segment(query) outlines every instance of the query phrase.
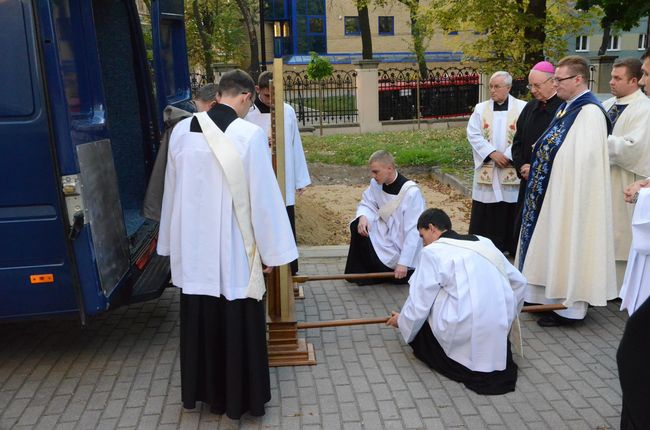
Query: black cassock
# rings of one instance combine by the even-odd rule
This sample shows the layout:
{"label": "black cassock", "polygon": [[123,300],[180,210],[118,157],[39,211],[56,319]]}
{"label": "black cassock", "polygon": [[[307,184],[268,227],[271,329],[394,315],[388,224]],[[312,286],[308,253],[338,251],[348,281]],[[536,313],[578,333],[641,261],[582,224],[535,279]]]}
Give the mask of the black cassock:
{"label": "black cassock", "polygon": [[512,150],[513,164],[521,181],[520,184],[516,210],[514,234],[513,240],[516,246],[518,240],[521,227],[523,206],[525,195],[527,181],[520,176],[519,171],[524,164],[530,164],[532,156],[532,147],[534,144],[548,127],[554,116],[556,111],[563,101],[555,94],[552,98],[544,102],[534,99],[528,102],[522,111],[517,121],[516,132],[513,138]]}

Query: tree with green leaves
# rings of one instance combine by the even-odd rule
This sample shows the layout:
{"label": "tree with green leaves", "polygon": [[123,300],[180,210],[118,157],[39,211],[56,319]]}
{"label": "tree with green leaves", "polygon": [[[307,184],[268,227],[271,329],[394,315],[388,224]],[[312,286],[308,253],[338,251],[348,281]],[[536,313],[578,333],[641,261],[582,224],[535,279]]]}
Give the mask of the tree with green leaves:
{"label": "tree with green leaves", "polygon": [[487,73],[499,70],[507,70],[515,76],[525,76],[535,63],[545,58],[556,60],[565,55],[567,48],[566,35],[583,32],[593,20],[599,18],[601,12],[599,8],[594,8],[588,11],[576,10],[570,0],[560,0],[553,2],[542,0],[431,0],[423,14],[427,25],[440,27],[444,32],[455,31],[474,31],[476,38],[460,44],[466,59],[477,62],[480,69]]}
{"label": "tree with green leaves", "polygon": [[[603,30],[603,37],[599,48],[598,55],[604,55],[607,49],[612,32],[617,30],[628,31],[639,24],[641,18],[647,16],[650,21],[650,1],[646,0],[578,0],[576,3],[576,8],[585,10],[589,10],[595,7],[602,9],[603,13],[600,23]],[[650,29],[650,22],[647,27]],[[645,30],[648,34],[650,30]]]}
{"label": "tree with green leaves", "polygon": [[411,47],[414,54],[415,54],[421,79],[426,79],[428,75],[428,71],[425,56],[426,47],[432,35],[432,27],[425,24],[420,15],[420,0],[397,0],[408,8],[411,27],[412,41]]}
{"label": "tree with green leaves", "polygon": [[317,81],[319,89],[319,108],[320,130],[320,135],[323,136],[323,96],[322,92],[323,86],[323,80],[333,75],[333,67],[327,59],[319,56],[316,52],[310,52],[311,58],[307,66],[306,71],[307,77],[311,80]]}
{"label": "tree with green leaves", "polygon": [[[204,69],[208,82],[213,82],[214,78],[211,65],[215,62],[234,63],[243,64],[247,58],[245,50],[240,49],[242,45],[249,41],[246,29],[242,25],[242,17],[240,6],[233,1],[225,0],[185,0],[185,18],[188,54],[191,69]],[[257,59],[257,45],[254,54]],[[258,64],[254,66],[257,70]]]}

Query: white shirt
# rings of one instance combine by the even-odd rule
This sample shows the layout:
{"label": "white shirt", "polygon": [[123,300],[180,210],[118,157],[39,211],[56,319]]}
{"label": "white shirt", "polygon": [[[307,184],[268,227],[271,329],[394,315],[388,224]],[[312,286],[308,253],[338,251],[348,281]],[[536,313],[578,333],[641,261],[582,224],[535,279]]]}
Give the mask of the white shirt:
{"label": "white shirt", "polygon": [[[218,297],[222,295],[229,300],[245,298],[250,274],[248,261],[241,233],[238,226],[231,195],[222,169],[207,143],[202,133],[190,132],[191,117],[180,122],[175,126],[170,139],[158,244],[157,248],[159,255],[169,255],[170,259],[173,285],[182,288],[184,294],[198,294]],[[237,118],[225,129],[225,134],[231,140],[242,159],[251,199],[251,218],[257,247],[263,264],[275,266],[289,263],[299,256],[278,186],[272,169],[266,136],[259,127]]]}
{"label": "white shirt", "polygon": [[[286,205],[289,206],[295,205],[295,191],[311,184],[307,163],[305,157],[296,116],[294,109],[288,104],[284,102],[285,171]],[[270,113],[261,113],[257,107],[254,105],[244,119],[257,125],[263,129],[270,138],[271,135],[271,118]]]}
{"label": "white shirt", "polygon": [[[507,133],[507,123],[509,112],[514,109],[518,112],[522,111],[527,103],[508,95],[508,111],[501,111],[493,112],[492,130],[493,129],[491,142],[483,136],[483,114],[488,106],[493,107],[494,101],[490,100],[477,104],[470,118],[467,128],[467,138],[472,147],[475,166],[475,172],[479,169],[488,155],[495,151],[502,152],[508,159],[512,161],[511,146],[508,142]],[[496,167],[494,170],[492,186],[485,184],[478,184],[477,179],[477,174],[474,175],[472,193],[472,199],[484,203],[494,203],[503,201],[513,203],[517,201],[519,185],[500,185]]]}
{"label": "white shirt", "polygon": [[389,201],[397,198],[397,195],[388,194],[382,190],[382,186],[372,179],[369,186],[364,192],[356,213],[356,218],[364,215],[368,220],[369,238],[378,257],[387,267],[394,269],[398,264],[408,267],[415,267],[422,244],[417,227],[417,220],[425,208],[425,202],[419,187],[412,187],[407,191],[401,203],[387,222],[380,218],[378,210]]}
{"label": "white shirt", "polygon": [[474,371],[487,372],[505,369],[507,357],[507,339],[510,328],[523,304],[526,279],[496,248],[489,239],[478,236],[479,240],[494,250],[500,259],[508,279],[490,261],[474,251],[443,243],[435,242],[423,248],[418,265],[410,280],[409,295],[399,315],[398,325],[404,340],[408,343],[413,340],[426,321],[448,357]]}

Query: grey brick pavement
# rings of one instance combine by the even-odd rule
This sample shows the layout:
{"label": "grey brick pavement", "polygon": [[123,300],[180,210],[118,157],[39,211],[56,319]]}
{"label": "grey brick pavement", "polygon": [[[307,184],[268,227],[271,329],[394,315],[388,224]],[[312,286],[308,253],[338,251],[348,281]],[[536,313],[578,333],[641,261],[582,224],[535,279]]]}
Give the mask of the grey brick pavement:
{"label": "grey brick pavement", "polygon": [[[614,304],[590,310],[585,322],[573,328],[540,329],[531,315],[522,315],[526,358],[514,357],[520,367],[516,392],[501,396],[480,396],[433,372],[417,361],[395,330],[379,325],[307,330],[305,334],[317,351],[318,366],[271,369],[272,399],[263,418],[245,417],[239,422],[211,414],[206,408],[186,412],[181,406],[178,349],[178,291],[169,288],[157,301],[125,307],[93,320],[87,329],[79,328],[76,319],[0,324],[0,429],[132,429],[228,429],[232,428],[371,429],[385,428],[470,429],[618,429],[621,398],[614,355],[627,317]],[[342,281],[305,283],[305,300],[296,303],[298,321],[381,316],[402,304],[408,292],[408,286],[378,286],[358,287]],[[345,261],[340,258],[310,258],[301,260],[301,273],[341,273]]]}

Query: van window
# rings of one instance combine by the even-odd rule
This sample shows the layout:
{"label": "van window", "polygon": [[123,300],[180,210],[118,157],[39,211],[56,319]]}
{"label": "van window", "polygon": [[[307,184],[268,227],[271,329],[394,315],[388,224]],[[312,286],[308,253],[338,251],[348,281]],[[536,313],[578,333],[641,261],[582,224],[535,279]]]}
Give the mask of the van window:
{"label": "van window", "polygon": [[90,92],[87,86],[85,68],[83,60],[84,55],[83,44],[86,38],[81,25],[82,21],[80,6],[72,2],[61,0],[54,0],[53,5],[53,13],[55,24],[55,31],[58,48],[61,75],[69,111],[73,117],[86,116],[90,114],[92,104]]}
{"label": "van window", "polygon": [[[30,65],[30,58],[31,54],[28,43],[28,28],[23,8],[19,0],[6,0],[0,2],[0,52],[6,60],[0,61],[0,117],[6,118],[11,117],[30,116],[34,111],[34,104],[32,86],[32,80],[25,77],[32,77]],[[9,57],[13,61],[6,61]]]}

